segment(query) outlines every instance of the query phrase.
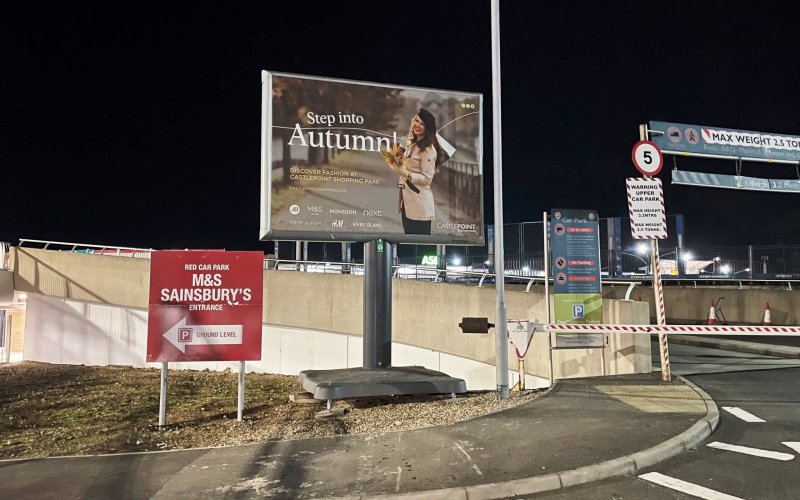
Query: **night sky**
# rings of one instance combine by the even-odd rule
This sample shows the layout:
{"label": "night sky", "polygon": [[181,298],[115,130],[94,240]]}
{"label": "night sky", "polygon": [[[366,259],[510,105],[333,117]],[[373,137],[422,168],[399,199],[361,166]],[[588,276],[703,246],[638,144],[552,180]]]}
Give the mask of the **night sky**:
{"label": "night sky", "polygon": [[[233,2],[177,8],[164,3],[107,3],[103,4],[14,2],[5,5],[0,20],[0,51],[3,65],[0,89],[0,157],[2,186],[0,240],[12,242],[27,238],[152,248],[268,249],[270,244],[258,242],[260,175],[260,70],[265,70],[483,93],[486,112],[484,121],[485,223],[493,223],[490,1],[429,1],[417,3],[345,2]],[[504,2],[501,10],[503,157],[505,222],[541,220],[542,211],[555,207],[597,209],[602,217],[627,216],[625,177],[638,175],[630,160],[631,147],[638,139],[638,123],[659,120],[800,136],[798,5],[715,2]],[[687,243],[720,245],[800,243],[800,222],[796,214],[800,194],[776,194],[671,186],[672,157],[667,157],[662,177],[668,214],[685,214]],[[745,162],[742,174],[756,177],[797,178],[794,166]],[[734,174],[733,161],[680,158],[679,169]]]}

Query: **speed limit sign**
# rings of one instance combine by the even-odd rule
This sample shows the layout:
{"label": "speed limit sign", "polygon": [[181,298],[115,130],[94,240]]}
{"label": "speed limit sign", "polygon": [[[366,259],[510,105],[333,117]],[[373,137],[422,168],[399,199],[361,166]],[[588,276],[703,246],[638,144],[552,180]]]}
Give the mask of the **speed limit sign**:
{"label": "speed limit sign", "polygon": [[633,147],[631,155],[634,165],[639,172],[646,176],[654,176],[659,173],[663,165],[663,156],[659,148],[652,141],[639,141]]}

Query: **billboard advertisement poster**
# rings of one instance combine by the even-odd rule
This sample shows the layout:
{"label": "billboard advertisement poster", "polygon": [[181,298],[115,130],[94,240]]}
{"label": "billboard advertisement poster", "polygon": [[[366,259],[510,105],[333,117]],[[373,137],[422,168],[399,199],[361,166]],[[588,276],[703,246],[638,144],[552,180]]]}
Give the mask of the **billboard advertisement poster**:
{"label": "billboard advertisement poster", "polygon": [[214,251],[160,251],[152,253],[151,261],[146,362],[173,361],[244,361],[261,359],[263,291],[263,252],[254,251],[238,252]]}
{"label": "billboard advertisement poster", "polygon": [[602,310],[598,215],[595,211],[567,209],[553,209],[551,213],[550,233],[554,287],[554,318],[556,323],[581,324],[602,324],[603,320]]}
{"label": "billboard advertisement poster", "polygon": [[670,122],[650,121],[649,126],[652,141],[665,153],[690,155],[695,154],[726,158],[740,158],[755,161],[800,163],[800,137],[787,135],[766,133]]}
{"label": "billboard advertisement poster", "polygon": [[264,240],[367,241],[381,238],[398,243],[483,245],[482,94],[397,86],[268,72],[262,74],[262,168],[260,238]]}

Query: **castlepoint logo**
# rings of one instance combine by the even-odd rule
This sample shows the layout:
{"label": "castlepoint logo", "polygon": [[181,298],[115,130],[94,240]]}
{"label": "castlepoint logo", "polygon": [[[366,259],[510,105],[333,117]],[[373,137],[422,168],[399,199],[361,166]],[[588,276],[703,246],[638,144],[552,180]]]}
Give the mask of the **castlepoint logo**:
{"label": "castlepoint logo", "polygon": [[291,205],[289,209],[289,210],[292,215],[296,215],[299,214],[300,210],[300,207],[297,205]]}

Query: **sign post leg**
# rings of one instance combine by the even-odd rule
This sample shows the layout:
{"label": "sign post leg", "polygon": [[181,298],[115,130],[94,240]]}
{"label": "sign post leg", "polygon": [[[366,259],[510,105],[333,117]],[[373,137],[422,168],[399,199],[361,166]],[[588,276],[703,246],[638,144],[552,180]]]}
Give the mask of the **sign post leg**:
{"label": "sign post leg", "polygon": [[[651,242],[651,255],[652,261],[653,283],[655,298],[655,305],[658,325],[662,326],[666,324],[665,317],[665,309],[663,295],[658,246],[657,240],[653,239]],[[659,344],[660,358],[662,370],[662,380],[667,381],[671,381],[671,374],[669,362],[668,343],[667,334],[661,331],[658,336]]]}
{"label": "sign post leg", "polygon": [[238,389],[237,419],[237,421],[242,421],[242,417],[244,404],[244,398],[245,376],[245,361],[240,361],[239,364]]}
{"label": "sign post leg", "polygon": [[[546,325],[551,324],[550,293],[549,289],[550,271],[550,257],[548,223],[548,214],[546,210],[543,213],[543,244],[544,284],[545,294],[544,298],[546,313]],[[549,384],[551,388],[554,383],[553,348],[552,343],[552,334],[549,330],[545,329],[548,336],[548,353],[549,375],[550,375]]]}
{"label": "sign post leg", "polygon": [[159,415],[159,427],[163,427],[166,422],[166,417],[167,399],[166,401],[167,385],[168,362],[162,362],[162,366],[160,382],[160,392]]}
{"label": "sign post leg", "polygon": [[[651,265],[653,277],[653,286],[655,298],[655,305],[657,321],[658,326],[662,326],[666,324],[665,313],[658,247],[658,243],[656,239],[651,239]],[[667,381],[671,381],[671,375],[669,363],[668,342],[666,333],[659,332],[658,336],[659,344],[660,358],[662,370],[662,380]],[[647,141],[647,125],[640,125],[639,128],[640,141]],[[650,179],[649,175],[644,178]],[[676,253],[676,260],[679,257]],[[662,155],[659,151],[658,156]]]}

